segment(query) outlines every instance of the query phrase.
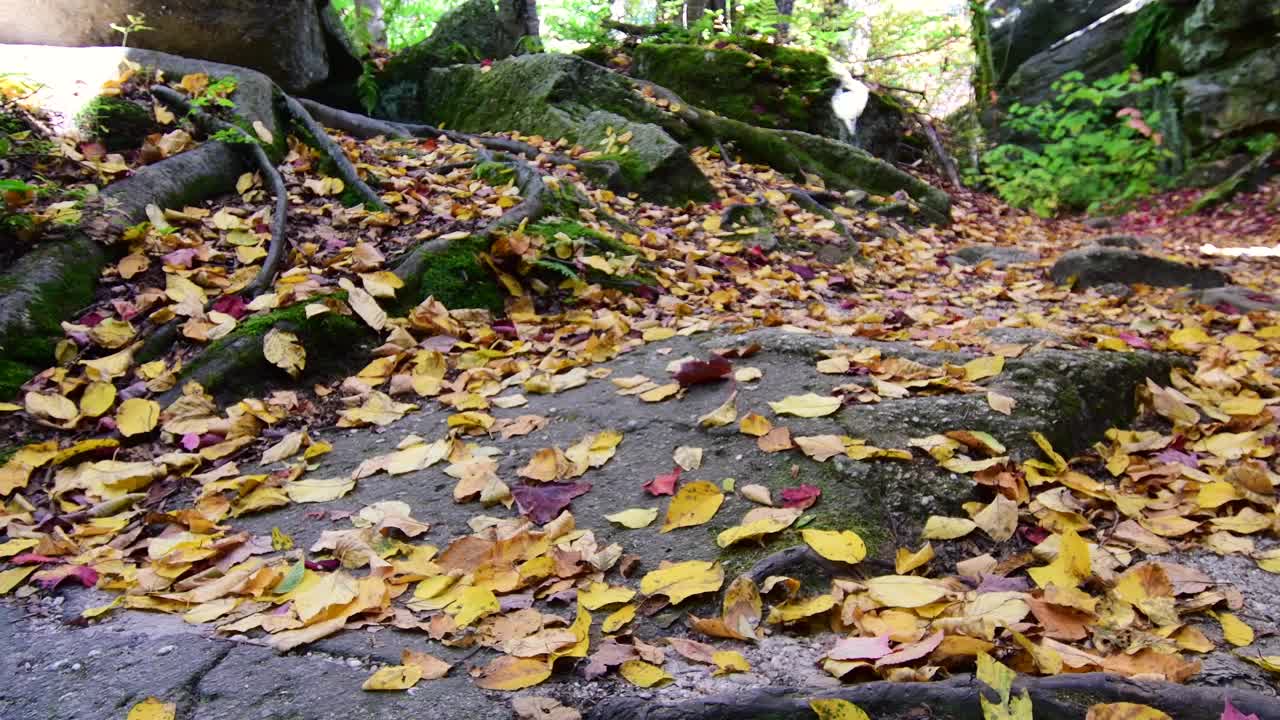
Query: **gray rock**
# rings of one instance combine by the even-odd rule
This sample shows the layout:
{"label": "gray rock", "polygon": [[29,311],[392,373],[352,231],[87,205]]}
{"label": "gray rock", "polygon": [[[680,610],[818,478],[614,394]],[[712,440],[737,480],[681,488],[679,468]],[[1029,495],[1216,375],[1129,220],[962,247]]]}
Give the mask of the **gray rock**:
{"label": "gray rock", "polygon": [[1053,98],[1052,84],[1064,74],[1073,71],[1081,72],[1089,82],[1124,70],[1130,63],[1125,53],[1125,45],[1134,27],[1134,14],[1121,13],[1059,45],[1030,57],[1011,74],[1001,94],[1002,106],[1015,101],[1030,106]]}
{"label": "gray rock", "polygon": [[[621,171],[619,190],[626,192],[642,192],[652,199],[678,204],[690,198],[708,199],[715,194],[705,176],[701,173],[684,147],[656,125],[648,123],[638,123],[611,112],[597,110],[589,114],[582,122],[577,141],[585,148],[609,151],[611,144]],[[616,143],[616,138],[628,134],[632,137],[624,145]]]}
{"label": "gray rock", "polygon": [[1017,68],[1033,56],[1050,48],[1053,44],[1070,34],[1085,27],[1124,4],[1125,0],[998,0],[988,4],[991,51],[997,65],[997,74],[1000,80],[1008,79]]}
{"label": "gray rock", "polygon": [[398,53],[384,68],[382,75],[394,82],[404,76],[423,73],[428,69],[436,66],[504,59],[516,53],[519,39],[501,22],[493,0],[467,0],[444,14],[436,25],[431,35],[421,42]]}
{"label": "gray rock", "polygon": [[1038,261],[1040,257],[1037,253],[1012,247],[985,245],[977,245],[961,248],[946,258],[953,264],[968,265],[977,265],[990,260],[998,268],[1003,268],[1013,264],[1030,263]]}
{"label": "gray rock", "polygon": [[1217,269],[1196,267],[1122,248],[1094,246],[1071,251],[1060,257],[1050,270],[1050,276],[1056,283],[1064,284],[1073,279],[1077,288],[1090,288],[1110,283],[1141,284],[1163,287],[1181,287],[1203,288],[1223,286],[1229,282],[1229,277]]}
{"label": "gray rock", "polygon": [[266,73],[290,91],[301,91],[321,83],[329,74],[329,58],[321,19],[314,0],[277,0],[267,3],[238,0],[227,2],[209,2],[202,0],[47,0],[33,3],[22,0],[0,0],[0,17],[7,18],[0,30],[0,42],[78,47],[119,45],[121,38],[109,25],[124,22],[126,14],[145,14],[146,24],[155,29],[132,33],[128,39],[130,46],[253,68]]}
{"label": "gray rock", "polygon": [[1256,51],[1225,67],[1186,78],[1178,82],[1177,89],[1183,100],[1183,124],[1192,149],[1198,149],[1229,136],[1238,135],[1280,122],[1280,43]]}
{"label": "gray rock", "polygon": [[1243,287],[1232,285],[1222,287],[1208,288],[1201,290],[1191,291],[1187,294],[1203,305],[1215,307],[1225,306],[1238,312],[1271,311],[1280,310],[1280,300],[1273,295]]}
{"label": "gray rock", "polygon": [[1122,248],[1134,250],[1138,250],[1144,247],[1149,246],[1154,242],[1152,238],[1148,236],[1141,236],[1122,234],[1100,236],[1094,240],[1094,245],[1102,247]]}

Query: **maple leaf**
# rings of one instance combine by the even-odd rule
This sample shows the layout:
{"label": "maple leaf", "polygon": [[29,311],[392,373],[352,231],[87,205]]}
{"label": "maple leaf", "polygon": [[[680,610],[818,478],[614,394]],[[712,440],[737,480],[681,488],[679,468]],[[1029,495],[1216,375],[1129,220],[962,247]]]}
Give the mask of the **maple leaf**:
{"label": "maple leaf", "polygon": [[680,478],[682,471],[681,467],[675,467],[671,473],[661,474],[643,484],[642,488],[650,494],[655,496],[666,495],[673,495],[677,484]]}
{"label": "maple leaf", "polygon": [[516,502],[520,512],[539,524],[545,524],[551,521],[570,505],[573,499],[590,491],[592,487],[589,483],[550,483],[535,485],[518,484],[512,487],[510,491]]}
{"label": "maple leaf", "polygon": [[708,360],[687,360],[672,377],[683,387],[720,381],[728,378],[732,371],[731,363],[724,356],[717,354],[712,354]]}
{"label": "maple leaf", "polygon": [[781,489],[781,496],[783,507],[805,510],[815,504],[821,494],[821,489],[812,485],[802,484],[795,487]]}

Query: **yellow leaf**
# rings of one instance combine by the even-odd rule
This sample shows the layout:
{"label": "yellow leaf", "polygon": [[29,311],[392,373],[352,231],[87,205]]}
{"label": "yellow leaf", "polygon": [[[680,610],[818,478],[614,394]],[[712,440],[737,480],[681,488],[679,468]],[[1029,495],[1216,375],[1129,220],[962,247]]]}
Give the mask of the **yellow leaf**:
{"label": "yellow leaf", "polygon": [[155,697],[148,697],[131,708],[125,720],[174,720],[176,716],[176,703],[166,703]]}
{"label": "yellow leaf", "polygon": [[136,330],[129,322],[112,318],[108,318],[101,321],[90,330],[90,338],[99,346],[114,350],[118,350],[128,344],[136,334]]}
{"label": "yellow leaf", "polygon": [[80,413],[87,417],[98,417],[104,414],[114,404],[117,393],[113,384],[102,382],[93,382],[86,387],[80,398]]}
{"label": "yellow leaf", "polygon": [[207,296],[204,290],[189,279],[173,274],[166,274],[166,295],[175,302],[181,304],[202,307],[207,303]]}
{"label": "yellow leaf", "polygon": [[475,681],[476,686],[489,690],[512,691],[524,689],[539,684],[551,676],[551,666],[547,660],[536,658],[520,658],[504,655],[495,659],[485,666]]}
{"label": "yellow leaf", "polygon": [[1012,538],[1016,530],[1018,521],[1018,504],[1002,495],[997,493],[994,500],[973,517],[973,521],[996,542],[1003,542]]}
{"label": "yellow leaf", "polygon": [[721,427],[733,423],[737,418],[736,398],[737,394],[734,390],[723,404],[714,410],[700,417],[699,418],[699,426],[704,428],[715,427]]}
{"label": "yellow leaf", "polygon": [[141,398],[131,398],[121,403],[117,411],[116,419],[119,430],[124,437],[129,437],[148,433],[155,429],[159,419],[160,407],[157,402]]}
{"label": "yellow leaf", "polygon": [[971,382],[995,376],[1003,371],[1005,360],[1003,356],[996,355],[974,359],[964,364],[965,378]]}
{"label": "yellow leaf", "polygon": [[1255,636],[1254,630],[1233,614],[1223,612],[1214,614],[1221,626],[1225,638],[1228,642],[1237,647],[1244,647],[1253,643]]}
{"label": "yellow leaf", "polygon": [[1058,555],[1050,565],[1028,569],[1028,575],[1036,582],[1039,587],[1044,588],[1051,584],[1064,589],[1074,588],[1092,574],[1091,562],[1087,543],[1074,530],[1068,529],[1062,536]]}
{"label": "yellow leaf", "polygon": [[812,418],[830,415],[838,410],[841,405],[841,401],[838,397],[820,396],[813,393],[808,393],[804,395],[789,396],[780,401],[768,403],[774,412],[780,415],[791,415],[806,418]]}
{"label": "yellow leaf", "polygon": [[657,518],[658,508],[633,508],[604,516],[609,521],[630,529],[637,529],[647,527]]}
{"label": "yellow leaf", "polygon": [[1012,687],[1016,674],[1009,668],[983,652],[977,655],[976,678],[995,690],[999,699],[999,703],[993,703],[982,693],[979,697],[984,720],[1033,720],[1032,704],[1028,691],[1024,689],[1019,696],[1012,696]]}
{"label": "yellow leaf", "polygon": [[630,660],[625,662],[620,666],[619,671],[623,678],[634,685],[643,688],[647,688],[661,685],[673,680],[662,668],[642,660]]}
{"label": "yellow leaf", "polygon": [[355,599],[358,593],[357,579],[340,570],[332,573],[306,575],[293,595],[293,607],[299,619],[305,623],[319,615],[328,608],[346,604]]}
{"label": "yellow leaf", "polygon": [[769,624],[787,623],[814,616],[829,611],[837,605],[835,598],[830,595],[819,595],[804,600],[790,601],[772,608],[767,619]]}
{"label": "yellow leaf", "polygon": [[153,103],[153,116],[158,123],[165,125],[171,124],[176,120],[175,116],[170,110],[160,103]]}
{"label": "yellow leaf", "polygon": [[1132,703],[1124,702],[1120,703],[1096,704],[1089,708],[1085,720],[1173,720],[1168,714],[1149,706]]}
{"label": "yellow leaf", "polygon": [[672,328],[660,327],[652,327],[644,330],[642,336],[643,340],[647,342],[654,342],[669,339],[676,335],[676,330]]}
{"label": "yellow leaf", "polygon": [[306,366],[306,352],[295,334],[272,327],[263,338],[263,353],[265,358],[274,365],[288,372],[295,379]]}
{"label": "yellow leaf", "polygon": [[718,651],[712,654],[712,658],[717,668],[712,675],[719,676],[740,672],[750,672],[751,668],[748,662],[744,656],[738,652],[734,651]]}
{"label": "yellow leaf", "polygon": [[[1242,655],[1237,656],[1250,662],[1271,673],[1280,673],[1280,655],[1262,656]],[[3,587],[0,585],[0,594],[3,594]],[[4,574],[0,572],[0,577]]]}
{"label": "yellow leaf", "polygon": [[445,610],[452,615],[456,626],[460,628],[468,627],[478,619],[501,611],[500,606],[496,597],[489,589],[481,587],[470,587],[461,591],[456,601]]}
{"label": "yellow leaf", "polygon": [[16,538],[0,544],[0,558],[7,558],[39,545],[40,540],[33,538]]}
{"label": "yellow leaf", "polygon": [[859,563],[866,557],[867,549],[863,540],[855,533],[851,531],[832,531],[812,529],[803,529],[802,533],[803,541],[817,553],[828,560],[853,564]]}
{"label": "yellow leaf", "polygon": [[6,595],[22,582],[39,567],[32,564],[32,566],[21,566],[8,569],[0,572],[0,596]]}
{"label": "yellow leaf", "polygon": [[641,579],[641,592],[647,596],[656,595],[665,595],[672,604],[677,604],[688,597],[699,594],[718,591],[723,584],[724,576],[723,569],[718,563],[695,560],[671,564],[648,573]]}
{"label": "yellow leaf", "polygon": [[368,326],[377,331],[381,331],[385,327],[387,319],[387,314],[380,306],[375,298],[362,288],[357,287],[352,283],[344,278],[340,284],[348,293],[348,303],[352,309]]}
{"label": "yellow leaf", "polygon": [[809,705],[819,720],[871,720],[866,712],[856,705],[848,701],[840,699],[817,699],[809,701]]}
{"label": "yellow leaf", "polygon": [[1016,406],[1016,399],[994,391],[989,391],[986,396],[987,401],[992,410],[1005,415],[1010,415]]}
{"label": "yellow leaf", "polygon": [[309,503],[328,502],[344,496],[354,489],[356,481],[345,477],[340,477],[331,479],[313,478],[307,478],[286,483],[283,490],[293,503]]}
{"label": "yellow leaf", "polygon": [[413,665],[398,665],[380,668],[363,683],[362,689],[368,691],[397,691],[406,690],[414,686],[422,678],[423,672],[420,667]]}
{"label": "yellow leaf", "polygon": [[814,436],[800,436],[794,437],[793,441],[806,456],[818,462],[825,462],[832,457],[846,454],[845,437],[829,434]]}
{"label": "yellow leaf", "polygon": [[939,516],[932,516],[926,521],[926,525],[922,533],[922,538],[926,540],[949,540],[959,538],[967,535],[977,528],[977,524],[970,519]]}
{"label": "yellow leaf", "polygon": [[578,600],[581,605],[588,610],[596,610],[610,605],[629,602],[635,595],[635,591],[628,588],[610,586],[606,583],[591,583],[586,589],[578,591]]}
{"label": "yellow leaf", "polygon": [[642,401],[651,403],[662,401],[676,394],[680,391],[680,385],[676,383],[669,384],[660,386],[640,394],[639,397]]}
{"label": "yellow leaf", "polygon": [[922,577],[901,575],[889,575],[869,579],[866,584],[869,596],[882,606],[898,608],[917,608],[936,602],[947,594],[947,589],[938,583]]}
{"label": "yellow leaf", "polygon": [[762,416],[755,413],[750,413],[742,418],[739,423],[740,432],[744,434],[756,437],[761,437],[767,434],[773,427],[769,420]]}
{"label": "yellow leaf", "polygon": [[716,485],[706,481],[695,481],[682,487],[671,500],[661,532],[665,533],[680,528],[700,525],[712,519],[723,502],[725,496]]}
{"label": "yellow leaf", "polygon": [[717,539],[717,545],[722,548],[726,548],[744,540],[761,538],[766,535],[779,532],[790,526],[802,513],[798,510],[789,510],[786,514],[767,517],[729,528],[718,534]]}
{"label": "yellow leaf", "polygon": [[605,618],[601,628],[604,633],[608,633],[615,632],[632,621],[635,617],[639,606],[635,604],[628,604],[620,608]]}
{"label": "yellow leaf", "polygon": [[194,97],[202,93],[208,86],[208,76],[204,73],[195,73],[184,75],[180,81],[179,86],[190,95]]}
{"label": "yellow leaf", "polygon": [[75,419],[79,415],[75,404],[65,397],[58,394],[46,394],[34,392],[27,392],[24,397],[24,405],[27,412],[37,417],[53,420],[68,421]]}
{"label": "yellow leaf", "polygon": [[907,548],[898,548],[895,560],[895,572],[900,575],[904,575],[930,562],[936,556],[931,544],[927,542],[920,550],[912,552]]}

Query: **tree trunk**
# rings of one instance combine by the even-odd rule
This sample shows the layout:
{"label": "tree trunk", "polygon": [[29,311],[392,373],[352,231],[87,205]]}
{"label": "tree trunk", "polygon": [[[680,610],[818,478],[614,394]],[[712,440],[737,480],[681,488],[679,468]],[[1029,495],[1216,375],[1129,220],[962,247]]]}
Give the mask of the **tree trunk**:
{"label": "tree trunk", "polygon": [[684,21],[684,26],[688,28],[702,18],[708,6],[708,0],[686,0],[685,4]]}
{"label": "tree trunk", "polygon": [[537,13],[536,0],[499,0],[499,18],[506,31],[513,37],[517,39],[529,37],[540,44],[540,27]]}
{"label": "tree trunk", "polygon": [[383,48],[387,47],[387,33],[382,4],[381,0],[355,0],[355,8],[358,19],[366,30],[371,47]]}

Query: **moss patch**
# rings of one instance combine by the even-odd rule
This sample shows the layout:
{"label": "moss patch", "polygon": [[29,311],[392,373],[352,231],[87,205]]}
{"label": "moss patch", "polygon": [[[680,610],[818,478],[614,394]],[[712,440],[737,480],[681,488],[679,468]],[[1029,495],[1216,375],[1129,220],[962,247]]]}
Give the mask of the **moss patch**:
{"label": "moss patch", "polygon": [[111,152],[141,147],[146,136],[157,130],[157,125],[149,110],[131,101],[111,96],[98,96],[91,100],[76,117],[76,127],[88,138],[100,142]]}
{"label": "moss patch", "polygon": [[22,385],[31,379],[39,371],[31,366],[6,359],[0,359],[0,400],[12,400],[17,396]]}
{"label": "moss patch", "polygon": [[489,245],[485,238],[473,236],[468,238],[452,241],[447,248],[429,259],[418,283],[418,300],[433,297],[450,309],[481,308],[500,314],[504,306],[504,295],[492,273],[479,259],[479,254],[487,252]]}

